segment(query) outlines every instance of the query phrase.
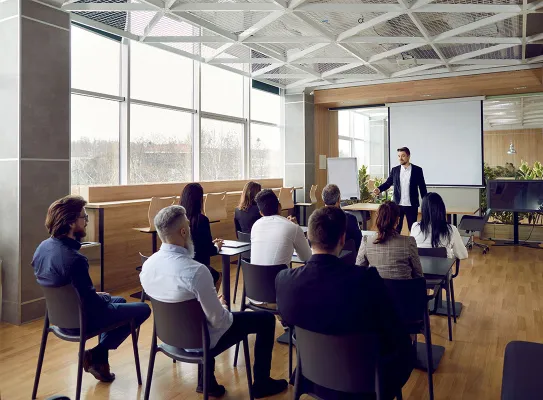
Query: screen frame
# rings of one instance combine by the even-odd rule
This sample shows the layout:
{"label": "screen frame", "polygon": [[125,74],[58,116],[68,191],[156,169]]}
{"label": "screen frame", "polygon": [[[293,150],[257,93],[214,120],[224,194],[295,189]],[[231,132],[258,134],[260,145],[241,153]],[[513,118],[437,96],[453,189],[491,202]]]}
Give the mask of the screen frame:
{"label": "screen frame", "polygon": [[499,208],[491,208],[490,197],[490,189],[491,183],[524,183],[535,182],[539,183],[543,186],[543,180],[530,180],[508,179],[496,179],[487,181],[486,190],[487,208],[493,212],[497,211],[498,212],[506,212],[529,213],[535,213],[542,212],[538,210],[526,209]]}
{"label": "screen frame", "polygon": [[[467,185],[437,184],[427,185],[427,187],[460,188],[485,188],[484,166],[485,162],[484,157],[484,122],[483,105],[483,101],[481,98],[480,102],[481,140],[481,162],[482,160],[481,169],[481,185]],[[388,150],[388,154],[389,172],[387,178],[390,176],[393,167],[391,163],[391,159],[390,154],[391,154],[390,139],[390,126],[391,122],[390,113],[390,107],[391,106],[387,105],[388,113],[388,127],[387,132]]]}

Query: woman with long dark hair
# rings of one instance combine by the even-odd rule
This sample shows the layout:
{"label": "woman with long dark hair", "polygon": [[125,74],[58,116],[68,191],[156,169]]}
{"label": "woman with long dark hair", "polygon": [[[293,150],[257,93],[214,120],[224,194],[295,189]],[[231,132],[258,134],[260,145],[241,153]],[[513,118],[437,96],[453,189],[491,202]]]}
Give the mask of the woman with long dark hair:
{"label": "woman with long dark hair", "polygon": [[399,206],[395,203],[390,201],[386,201],[379,207],[377,217],[376,223],[378,231],[376,238],[370,237],[366,237],[362,242],[357,259],[356,264],[362,266],[372,266],[376,268],[382,278],[389,279],[409,279],[423,276],[422,268],[418,254],[416,243],[412,237],[402,236],[395,230],[399,222],[400,212]]}
{"label": "woman with long dark hair", "polygon": [[261,216],[255,201],[256,196],[262,189],[261,184],[251,181],[246,183],[242,192],[239,205],[235,210],[235,216],[234,220],[235,226],[237,232],[250,233],[253,225]]}
{"label": "woman with long dark hair", "polygon": [[212,239],[209,219],[202,214],[203,204],[203,198],[204,192],[202,186],[198,183],[191,183],[186,185],[182,192],[180,200],[180,205],[184,207],[186,211],[186,215],[189,220],[191,235],[194,245],[195,253],[194,260],[208,267],[212,276],[217,290],[220,286],[221,274],[210,266],[210,260],[211,256],[217,255],[221,248],[223,243],[223,239]]}
{"label": "woman with long dark hair", "polygon": [[422,217],[421,221],[413,224],[411,231],[411,236],[415,238],[418,247],[425,248],[431,248],[446,247],[448,258],[453,258],[464,259],[468,257],[468,252],[462,241],[461,237],[457,228],[453,225],[447,223],[446,212],[446,208],[442,197],[436,193],[430,192],[423,198],[422,207]]}

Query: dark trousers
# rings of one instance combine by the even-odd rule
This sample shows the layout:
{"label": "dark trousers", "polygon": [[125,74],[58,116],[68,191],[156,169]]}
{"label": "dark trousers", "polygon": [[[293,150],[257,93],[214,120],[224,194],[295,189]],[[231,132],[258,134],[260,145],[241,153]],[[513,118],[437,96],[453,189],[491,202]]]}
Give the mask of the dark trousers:
{"label": "dark trousers", "polygon": [[[270,377],[272,353],[274,343],[275,325],[275,316],[269,312],[263,311],[256,311],[254,312],[233,312],[233,322],[230,328],[225,332],[211,352],[212,357],[220,354],[229,348],[238,343],[249,334],[256,334],[256,338],[254,350],[254,362],[253,371],[255,384]],[[199,386],[203,383],[202,369],[199,364]],[[213,357],[210,363],[210,370],[214,372],[215,362]],[[214,378],[210,380],[213,382]]]}
{"label": "dark trousers", "polygon": [[399,223],[396,229],[398,233],[401,233],[403,225],[404,216],[406,217],[409,231],[410,231],[413,224],[417,221],[418,213],[418,207],[414,206],[399,206],[400,210],[400,218]]}
{"label": "dark trousers", "polygon": [[[145,303],[138,302],[126,303],[125,299],[121,297],[112,296],[110,302],[105,310],[89,317],[87,322],[88,326],[88,331],[94,331],[106,326],[114,324],[119,321],[133,318],[135,320],[136,328],[149,318],[151,311],[149,306]],[[110,350],[116,349],[131,333],[129,324],[127,324],[108,332],[101,334],[100,339],[100,343],[101,347]]]}
{"label": "dark trousers", "polygon": [[212,267],[206,265],[206,266],[211,274],[213,279],[213,283],[216,284],[220,277],[220,273]]}

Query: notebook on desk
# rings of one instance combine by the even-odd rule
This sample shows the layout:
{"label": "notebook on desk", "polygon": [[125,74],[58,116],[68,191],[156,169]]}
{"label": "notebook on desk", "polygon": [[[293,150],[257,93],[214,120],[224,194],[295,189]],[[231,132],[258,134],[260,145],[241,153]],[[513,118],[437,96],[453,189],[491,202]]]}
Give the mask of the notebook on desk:
{"label": "notebook on desk", "polygon": [[238,248],[250,245],[250,243],[237,241],[228,240],[224,240],[223,247],[232,248]]}

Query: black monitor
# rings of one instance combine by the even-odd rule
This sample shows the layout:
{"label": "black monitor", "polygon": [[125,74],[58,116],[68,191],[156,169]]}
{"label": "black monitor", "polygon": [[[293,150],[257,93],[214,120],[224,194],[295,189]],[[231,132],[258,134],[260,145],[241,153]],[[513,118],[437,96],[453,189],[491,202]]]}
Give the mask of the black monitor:
{"label": "black monitor", "polygon": [[530,212],[539,211],[543,211],[543,180],[491,180],[487,182],[487,196],[488,208],[495,211]]}

